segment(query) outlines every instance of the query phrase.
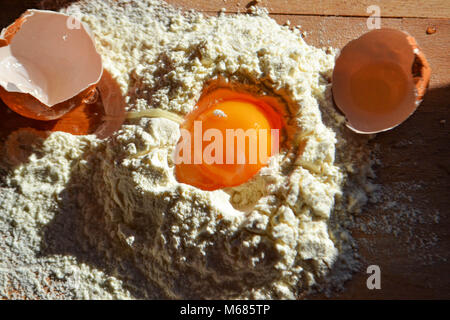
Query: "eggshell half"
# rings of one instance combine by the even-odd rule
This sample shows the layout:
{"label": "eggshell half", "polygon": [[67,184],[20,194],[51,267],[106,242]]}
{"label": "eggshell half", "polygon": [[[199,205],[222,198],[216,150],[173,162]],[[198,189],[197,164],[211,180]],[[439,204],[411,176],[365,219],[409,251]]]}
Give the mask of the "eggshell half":
{"label": "eggshell half", "polygon": [[[101,57],[95,48],[95,44],[86,26],[72,17],[57,12],[38,10],[28,10],[11,26],[3,30],[0,36],[0,64],[0,85],[5,92],[29,95],[42,104],[41,108],[52,108],[75,97],[81,93],[87,97],[92,94],[92,91],[101,78],[103,70]],[[16,96],[9,99],[26,104],[21,107],[27,108],[26,103],[31,103],[29,98],[21,97],[22,101]]]}
{"label": "eggshell half", "polygon": [[421,100],[428,84],[431,72],[428,63],[412,37],[402,31],[391,29],[380,29],[371,31],[348,43],[342,50],[336,62],[333,74],[332,87],[334,101],[339,109],[346,115],[348,128],[360,133],[369,134],[389,130],[403,122],[415,111]]}

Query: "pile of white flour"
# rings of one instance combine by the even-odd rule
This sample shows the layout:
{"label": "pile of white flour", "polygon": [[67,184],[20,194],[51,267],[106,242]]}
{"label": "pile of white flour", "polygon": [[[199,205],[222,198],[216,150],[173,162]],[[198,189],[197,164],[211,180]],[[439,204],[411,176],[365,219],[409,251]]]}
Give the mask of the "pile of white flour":
{"label": "pile of white flour", "polygon": [[158,107],[184,116],[193,109],[204,87],[213,80],[220,78],[258,93],[277,97],[284,107],[281,112],[287,124],[287,141],[277,156],[251,180],[241,186],[209,192],[179,183],[175,180],[172,152],[179,138],[178,124],[163,118],[130,120],[116,134],[104,140],[61,133],[44,133],[29,129],[18,130],[1,143],[0,176],[0,297],[49,298],[284,298],[295,299],[317,290],[328,292],[341,289],[358,265],[354,244],[345,227],[367,199],[366,192],[372,191],[367,179],[371,175],[370,162],[363,147],[364,138],[345,139],[344,118],[335,113],[330,98],[330,80],[335,58],[334,49],[322,50],[305,44],[299,29],[280,26],[262,10],[254,10],[253,14],[206,17],[197,12],[182,13],[155,0],[86,0],[75,3],[63,11],[81,18],[93,31],[106,69],[116,78],[126,98],[128,110],[139,111]]}

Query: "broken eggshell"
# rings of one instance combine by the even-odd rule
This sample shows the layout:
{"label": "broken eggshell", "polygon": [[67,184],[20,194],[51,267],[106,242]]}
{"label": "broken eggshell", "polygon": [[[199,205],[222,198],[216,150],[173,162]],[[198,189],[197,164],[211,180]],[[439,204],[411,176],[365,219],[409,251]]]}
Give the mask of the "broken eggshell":
{"label": "broken eggshell", "polygon": [[28,10],[17,20],[0,34],[0,97],[9,108],[22,115],[31,118],[41,120],[50,120],[58,118],[77,106],[95,100],[96,92],[96,86],[102,75],[103,70],[101,56],[96,50],[94,41],[87,27],[73,17],[58,12],[39,10]]}
{"label": "broken eggshell", "polygon": [[338,108],[343,112],[347,119],[347,126],[355,132],[366,134],[376,133],[392,129],[407,119],[416,109],[420,103],[428,85],[431,71],[428,63],[413,37],[401,31],[392,29],[380,29],[371,31],[348,43],[342,50],[336,61],[333,73],[332,86],[333,98]]}

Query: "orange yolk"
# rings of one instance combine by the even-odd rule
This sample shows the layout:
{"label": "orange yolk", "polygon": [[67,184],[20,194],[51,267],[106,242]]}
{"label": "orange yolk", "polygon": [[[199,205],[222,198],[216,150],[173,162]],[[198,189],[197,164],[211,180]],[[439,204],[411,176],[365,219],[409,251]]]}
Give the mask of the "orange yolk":
{"label": "orange yolk", "polygon": [[[219,89],[202,98],[193,112],[189,114],[181,127],[190,136],[190,142],[182,136],[177,147],[176,160],[176,176],[178,181],[205,190],[213,190],[242,184],[254,176],[260,169],[268,164],[269,158],[279,147],[280,130],[282,126],[281,116],[266,102],[247,94],[237,93],[228,89]],[[190,157],[182,158],[190,151]],[[180,163],[181,158],[187,160]],[[183,150],[182,143],[186,143]]]}

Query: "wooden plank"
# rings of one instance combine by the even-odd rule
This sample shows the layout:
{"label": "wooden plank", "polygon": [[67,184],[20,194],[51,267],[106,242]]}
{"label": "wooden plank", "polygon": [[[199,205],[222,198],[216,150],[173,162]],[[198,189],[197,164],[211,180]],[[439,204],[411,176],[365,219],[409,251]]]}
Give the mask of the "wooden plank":
{"label": "wooden plank", "polygon": [[[398,29],[407,32],[416,38],[419,45],[424,52],[428,60],[432,69],[432,75],[430,87],[441,87],[450,85],[450,42],[450,20],[436,19],[406,18],[399,19],[391,18],[381,18],[381,27]],[[320,47],[327,47],[342,48],[347,42],[360,36],[368,31],[365,18],[351,17],[333,17],[311,16],[287,15],[271,15],[279,24],[285,24],[288,20],[291,26],[300,26],[301,30],[306,31],[305,40],[312,45]],[[429,26],[436,28],[436,33],[427,35],[426,31]]]}
{"label": "wooden plank", "polygon": [[372,14],[367,12],[367,8],[372,5],[378,5],[380,8],[380,15],[383,17],[417,17],[440,18],[450,18],[450,1],[446,0],[430,0],[426,1],[414,0],[405,1],[391,0],[376,1],[372,0],[319,0],[315,1],[295,0],[259,0],[255,1],[243,0],[210,0],[206,1],[198,0],[175,0],[167,2],[186,8],[204,11],[216,12],[222,8],[226,8],[230,12],[245,12],[250,5],[255,4],[268,8],[270,13],[277,14],[319,15],[322,16],[355,16],[364,17]]}

